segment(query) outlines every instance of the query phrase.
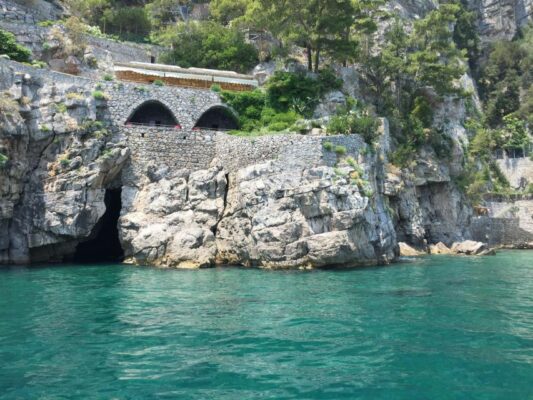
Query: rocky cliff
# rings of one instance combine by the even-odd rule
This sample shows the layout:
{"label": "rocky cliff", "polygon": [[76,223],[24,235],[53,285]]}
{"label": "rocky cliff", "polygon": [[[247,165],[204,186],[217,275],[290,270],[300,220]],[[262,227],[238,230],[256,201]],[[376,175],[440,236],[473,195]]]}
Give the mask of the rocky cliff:
{"label": "rocky cliff", "polygon": [[[126,261],[138,264],[180,267],[202,267],[217,264],[233,264],[274,268],[301,268],[366,265],[391,262],[396,256],[397,241],[388,200],[382,196],[384,165],[379,160],[386,156],[379,150],[370,149],[357,135],[343,140],[349,147],[337,146],[339,154],[322,148],[322,139],[307,141],[314,160],[308,164],[301,153],[290,151],[291,137],[270,138],[258,147],[247,139],[231,142],[229,137],[223,133],[221,158],[213,159],[211,167],[177,170],[170,168],[164,158],[141,164],[132,156],[128,138],[113,123],[106,100],[94,95],[95,83],[90,81],[58,81],[56,74],[48,80],[26,73],[18,73],[16,63],[1,67],[3,96],[0,152],[6,157],[0,170],[0,225],[0,263],[19,263],[69,260],[75,256],[81,244],[89,242],[101,234],[104,214],[110,206],[106,201],[106,191],[121,189],[121,206],[118,233]],[[248,145],[252,157],[243,163],[232,161]]]}

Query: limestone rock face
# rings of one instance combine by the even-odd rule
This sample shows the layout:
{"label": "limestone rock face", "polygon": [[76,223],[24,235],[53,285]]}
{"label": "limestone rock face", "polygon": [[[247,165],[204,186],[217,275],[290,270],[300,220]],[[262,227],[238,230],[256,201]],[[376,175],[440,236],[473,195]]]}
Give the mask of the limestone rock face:
{"label": "limestone rock face", "polygon": [[129,156],[129,150],[119,138],[111,139],[111,134],[97,118],[101,111],[97,108],[91,95],[92,88],[69,84],[47,85],[27,74],[18,74],[8,68],[2,68],[0,75],[6,78],[3,82],[4,96],[3,107],[14,108],[7,113],[0,113],[0,151],[7,159],[0,168],[0,262],[26,263],[32,261],[55,261],[64,259],[73,253],[77,244],[89,238],[106,209],[104,202],[105,188],[112,186]]}
{"label": "limestone rock face", "polygon": [[427,253],[416,249],[404,242],[399,242],[399,248],[401,257],[402,256],[408,257],[425,255]]}
{"label": "limestone rock face", "polygon": [[453,251],[443,243],[439,241],[439,243],[432,245],[429,246],[430,253],[433,254],[439,254],[444,255],[449,254],[453,254]]}
{"label": "limestone rock face", "polygon": [[[219,167],[191,173],[185,170],[170,174],[164,171],[146,173],[153,179],[135,187],[124,187],[123,192],[123,214],[120,219],[119,228],[126,257],[130,263],[182,268],[203,267],[214,265],[216,249],[214,232],[223,212],[226,187],[225,173]],[[147,171],[153,170],[149,165]]]}
{"label": "limestone rock face", "polygon": [[[272,161],[243,169],[231,175],[226,207],[217,231],[218,262],[272,268],[342,266],[351,266],[373,264],[391,261],[394,257],[395,235],[391,220],[378,202],[366,196],[346,178],[339,178],[333,169],[325,166],[316,168],[284,170]],[[346,176],[351,173],[347,169]]]}
{"label": "limestone rock face", "polygon": [[454,243],[451,249],[453,253],[461,255],[482,255],[487,253],[489,249],[485,243],[468,240],[462,242]]}
{"label": "limestone rock face", "polygon": [[314,268],[329,266],[355,266],[391,262],[395,257],[395,233],[391,220],[380,201],[362,193],[358,187],[345,178],[339,177],[332,168],[325,166],[307,169],[295,167],[287,169],[273,162],[253,165],[228,175],[220,166],[191,173],[185,170],[172,173],[154,173],[152,168],[147,167],[147,181],[136,187],[128,187],[123,190],[123,211],[119,226],[122,244],[129,262],[167,267],[188,268],[206,267],[216,264],[232,264],[270,268]]}

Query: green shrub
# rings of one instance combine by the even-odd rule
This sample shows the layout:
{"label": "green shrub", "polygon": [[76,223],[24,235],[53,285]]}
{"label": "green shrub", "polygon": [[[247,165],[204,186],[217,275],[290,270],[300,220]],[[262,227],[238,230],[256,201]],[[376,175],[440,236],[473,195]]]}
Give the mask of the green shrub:
{"label": "green shrub", "polygon": [[146,93],[150,91],[145,87],[143,86],[136,86],[134,89],[134,90],[142,93]]}
{"label": "green shrub", "polygon": [[108,98],[108,96],[103,92],[99,90],[95,90],[94,92],[93,90],[92,96],[97,100],[107,100]]}
{"label": "green shrub", "polygon": [[342,84],[330,70],[324,70],[319,73],[316,78],[310,77],[303,73],[298,73],[277,71],[267,82],[267,101],[268,105],[278,111],[286,111],[291,109],[307,117],[311,116],[315,108],[322,96],[331,90],[339,89]]}
{"label": "green shrub", "polygon": [[48,67],[46,62],[33,60],[31,63],[32,66],[36,68],[40,68],[40,69]]}
{"label": "green shrub", "polygon": [[0,54],[8,55],[10,59],[21,62],[29,62],[31,58],[32,53],[29,49],[17,43],[16,38],[12,33],[0,29]]}
{"label": "green shrub", "polygon": [[324,142],[323,144],[323,148],[327,151],[333,151],[334,147],[333,143],[329,142]]}
{"label": "green shrub", "polygon": [[59,104],[55,104],[55,109],[57,113],[65,113],[67,112],[67,108],[65,104],[63,103],[57,103]]}
{"label": "green shrub", "polygon": [[114,79],[114,77],[110,74],[106,74],[103,76],[103,80],[106,81],[113,81]]}
{"label": "green shrub", "polygon": [[378,136],[378,120],[370,115],[368,109],[360,103],[352,100],[348,102],[348,104],[346,108],[339,110],[338,114],[330,119],[327,128],[328,134],[360,134],[364,139],[366,143],[371,144],[375,141]]}
{"label": "green shrub", "polygon": [[43,27],[50,27],[57,23],[57,21],[49,20],[44,20],[46,21],[41,21],[37,23],[38,26]]}
{"label": "green shrub", "polygon": [[222,91],[222,89],[220,85],[218,84],[213,84],[210,88],[210,90],[217,93],[221,93]]}
{"label": "green shrub", "polygon": [[335,146],[335,148],[334,150],[337,155],[345,155],[347,152],[347,148],[345,146],[341,146],[339,145],[340,146]]}
{"label": "green shrub", "polygon": [[7,164],[9,160],[9,159],[5,154],[1,153],[0,154],[0,169],[3,169]]}
{"label": "green shrub", "polygon": [[408,167],[411,162],[413,161],[416,154],[416,148],[411,144],[401,144],[396,150],[389,155],[391,163],[395,165],[403,168]]}
{"label": "green shrub", "polygon": [[161,87],[166,85],[165,84],[164,81],[160,80],[155,80],[153,83],[153,85]]}

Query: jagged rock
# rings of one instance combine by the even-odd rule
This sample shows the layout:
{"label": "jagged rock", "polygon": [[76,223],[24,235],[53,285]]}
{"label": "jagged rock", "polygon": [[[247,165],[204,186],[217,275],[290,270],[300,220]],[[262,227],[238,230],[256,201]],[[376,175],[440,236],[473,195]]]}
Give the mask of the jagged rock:
{"label": "jagged rock", "polygon": [[338,109],[346,104],[346,96],[340,91],[332,91],[325,95],[325,96],[320,103],[316,108],[314,112],[314,118],[321,118],[332,115],[336,113]]}
{"label": "jagged rock", "polygon": [[215,238],[213,233],[220,219],[224,206],[224,199],[226,188],[226,180],[223,171],[218,167],[191,173],[185,170],[169,173],[168,169],[160,168],[167,171],[154,177],[153,167],[149,167],[147,172],[149,179],[141,184],[141,188],[125,187],[123,191],[123,214],[120,219],[119,228],[126,257],[130,263],[182,268],[195,268],[209,266],[214,264],[216,252]]}
{"label": "jagged rock", "polygon": [[429,250],[430,254],[439,255],[449,255],[454,254],[454,252],[442,242],[438,242],[440,243],[434,244],[429,246]]}
{"label": "jagged rock", "polygon": [[451,248],[452,252],[459,255],[483,255],[488,254],[489,250],[487,244],[480,242],[472,241],[467,239],[466,241],[454,243]]}
{"label": "jagged rock", "polygon": [[251,166],[231,175],[226,207],[217,231],[218,262],[273,268],[281,268],[367,265],[394,260],[394,232],[391,222],[377,223],[380,217],[376,214],[381,206],[361,193],[358,188],[344,179],[337,179],[332,168],[320,167],[304,170],[284,170],[274,163],[270,162]]}
{"label": "jagged rock", "polygon": [[419,250],[418,250],[404,242],[399,242],[398,245],[399,245],[400,255],[403,256],[417,256],[426,255],[427,253],[423,251]]}

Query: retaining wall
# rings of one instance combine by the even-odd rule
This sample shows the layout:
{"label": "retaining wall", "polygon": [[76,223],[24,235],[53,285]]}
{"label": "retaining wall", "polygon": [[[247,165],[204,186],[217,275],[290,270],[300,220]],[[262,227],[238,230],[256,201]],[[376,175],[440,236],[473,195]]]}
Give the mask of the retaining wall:
{"label": "retaining wall", "polygon": [[517,188],[521,186],[526,185],[527,187],[527,183],[533,183],[533,162],[528,158],[506,158],[497,160],[497,163],[502,172],[510,183],[512,187]]}

